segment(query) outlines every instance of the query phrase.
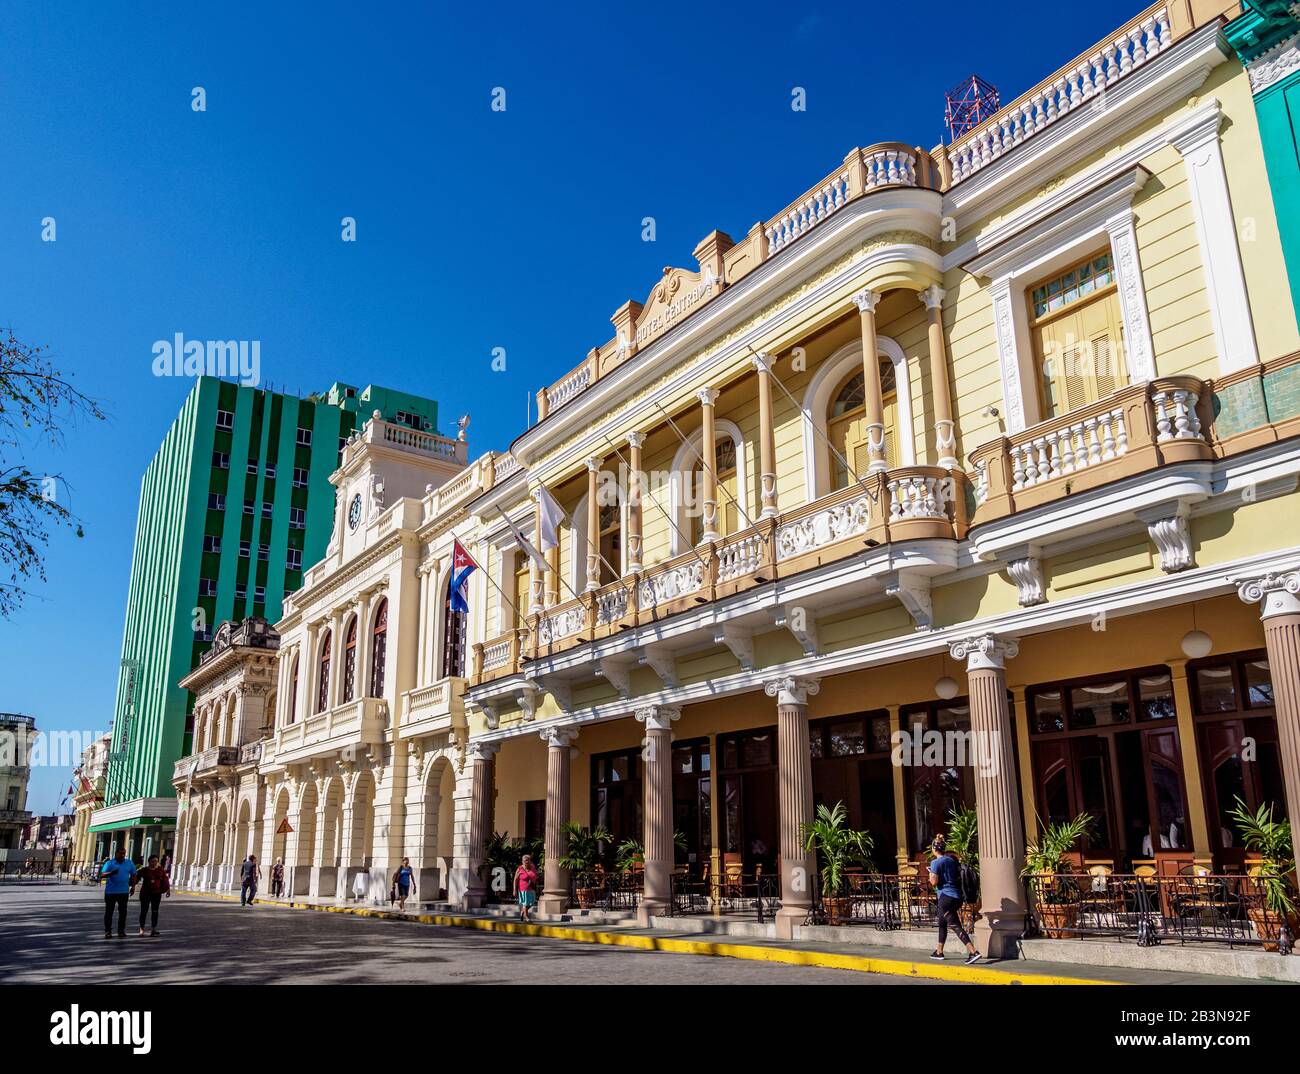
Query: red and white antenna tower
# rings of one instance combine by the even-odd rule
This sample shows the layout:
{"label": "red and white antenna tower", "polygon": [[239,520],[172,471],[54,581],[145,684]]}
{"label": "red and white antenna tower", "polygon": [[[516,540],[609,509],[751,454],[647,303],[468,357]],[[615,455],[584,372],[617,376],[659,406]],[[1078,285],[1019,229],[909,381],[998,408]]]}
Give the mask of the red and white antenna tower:
{"label": "red and white antenna tower", "polygon": [[949,134],[950,143],[977,126],[998,111],[1000,107],[1000,98],[997,88],[973,73],[959,85],[945,94],[945,121]]}

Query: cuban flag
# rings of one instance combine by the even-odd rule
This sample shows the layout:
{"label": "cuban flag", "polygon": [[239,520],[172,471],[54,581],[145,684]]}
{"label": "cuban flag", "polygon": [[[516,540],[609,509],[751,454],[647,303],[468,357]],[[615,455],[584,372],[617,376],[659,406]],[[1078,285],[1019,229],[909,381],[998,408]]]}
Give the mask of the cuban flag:
{"label": "cuban flag", "polygon": [[466,584],[470,574],[479,566],[457,539],[453,545],[453,556],[450,583],[450,595],[453,611],[468,613],[469,609],[467,598]]}

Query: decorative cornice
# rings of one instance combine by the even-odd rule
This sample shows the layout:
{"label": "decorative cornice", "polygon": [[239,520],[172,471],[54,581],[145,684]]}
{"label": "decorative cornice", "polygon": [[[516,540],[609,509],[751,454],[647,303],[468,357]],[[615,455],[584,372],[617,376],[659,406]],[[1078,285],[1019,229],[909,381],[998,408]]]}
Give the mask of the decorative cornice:
{"label": "decorative cornice", "polygon": [[1247,68],[1252,94],[1257,95],[1270,88],[1288,76],[1300,70],[1300,31],[1290,37],[1282,41],[1250,63]]}

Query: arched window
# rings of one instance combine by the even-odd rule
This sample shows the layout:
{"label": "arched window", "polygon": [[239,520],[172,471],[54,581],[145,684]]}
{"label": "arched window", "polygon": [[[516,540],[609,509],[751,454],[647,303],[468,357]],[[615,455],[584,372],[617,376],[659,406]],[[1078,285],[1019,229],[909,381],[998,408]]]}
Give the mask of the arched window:
{"label": "arched window", "polygon": [[[860,477],[866,474],[869,464],[867,445],[864,372],[860,369],[846,378],[832,397],[827,419],[827,435],[834,448],[831,461],[832,490],[844,489],[850,482],[849,467]],[[893,362],[885,360],[880,362],[880,379],[884,417],[886,462],[897,466],[901,458],[897,442],[897,394]]]}
{"label": "arched window", "polygon": [[467,612],[456,610],[452,598],[449,579],[448,588],[444,596],[443,621],[443,635],[444,641],[442,659],[443,666],[442,671],[444,677],[465,677],[465,658],[467,623]]}
{"label": "arched window", "polygon": [[386,663],[387,611],[387,599],[380,601],[372,630],[371,672],[369,690],[369,697],[382,697],[384,691]]}
{"label": "arched window", "polygon": [[329,700],[329,684],[331,661],[331,634],[327,631],[322,642],[319,659],[318,684],[316,711],[323,712],[328,708]]}
{"label": "arched window", "polygon": [[345,704],[352,701],[354,696],[356,667],[358,618],[353,616],[350,622],[345,637],[342,695],[341,702]]}
{"label": "arched window", "polygon": [[287,708],[287,724],[293,724],[296,719],[296,709],[299,681],[299,659],[296,654],[293,659],[291,667],[289,700]]}

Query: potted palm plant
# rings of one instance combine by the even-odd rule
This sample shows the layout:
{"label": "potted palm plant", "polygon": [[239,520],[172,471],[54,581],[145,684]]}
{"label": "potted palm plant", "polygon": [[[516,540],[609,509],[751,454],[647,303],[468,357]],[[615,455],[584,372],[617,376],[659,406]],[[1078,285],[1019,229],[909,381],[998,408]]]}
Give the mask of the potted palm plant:
{"label": "potted palm plant", "polygon": [[1027,846],[1023,875],[1036,881],[1036,908],[1044,935],[1048,938],[1058,939],[1068,936],[1077,924],[1080,908],[1076,887],[1061,875],[1065,872],[1065,857],[1088,832],[1094,819],[1085,812],[1067,821],[1043,825],[1039,839]]}
{"label": "potted palm plant", "polygon": [[802,826],[802,836],[807,850],[818,854],[821,866],[822,894],[829,925],[843,924],[851,918],[851,900],[847,895],[848,881],[846,870],[851,865],[869,863],[873,847],[872,837],[868,832],[855,830],[848,826],[847,811],[842,801],[831,808],[819,804],[813,821]]}
{"label": "potted palm plant", "polygon": [[1280,935],[1284,924],[1293,938],[1297,931],[1297,917],[1289,878],[1294,862],[1291,828],[1289,820],[1273,820],[1273,804],[1262,804],[1253,815],[1238,797],[1230,815],[1237,827],[1247,850],[1260,855],[1261,861],[1252,871],[1254,878],[1260,885],[1263,897],[1261,901],[1252,900],[1247,908],[1247,914],[1266,951],[1279,951]]}
{"label": "potted palm plant", "polygon": [[574,875],[576,897],[580,908],[589,908],[599,893],[599,879],[595,874],[603,856],[602,844],[612,841],[612,834],[602,826],[588,828],[571,821],[563,826],[562,830],[566,845],[566,852],[557,863]]}
{"label": "potted palm plant", "polygon": [[[949,813],[946,837],[946,847],[956,853],[960,862],[968,867],[978,875],[979,870],[977,810],[964,804],[954,807]],[[980,916],[978,902],[963,902],[959,912],[962,923],[968,932],[972,930],[976,921]]]}
{"label": "potted palm plant", "polygon": [[[620,843],[615,849],[615,858],[614,862],[616,870],[620,872],[635,872],[644,870],[644,845],[642,841],[634,838],[629,838]],[[679,830],[673,832],[673,841],[675,848],[684,852],[688,849],[685,834]]]}

